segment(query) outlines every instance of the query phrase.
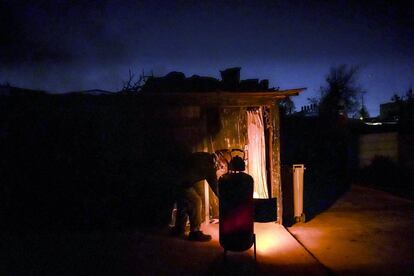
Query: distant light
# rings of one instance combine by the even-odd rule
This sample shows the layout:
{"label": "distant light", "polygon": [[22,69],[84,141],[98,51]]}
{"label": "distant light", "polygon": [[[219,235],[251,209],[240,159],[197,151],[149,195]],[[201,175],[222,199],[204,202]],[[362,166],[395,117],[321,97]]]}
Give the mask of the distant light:
{"label": "distant light", "polygon": [[382,123],[380,122],[367,122],[364,124],[371,125],[382,125]]}

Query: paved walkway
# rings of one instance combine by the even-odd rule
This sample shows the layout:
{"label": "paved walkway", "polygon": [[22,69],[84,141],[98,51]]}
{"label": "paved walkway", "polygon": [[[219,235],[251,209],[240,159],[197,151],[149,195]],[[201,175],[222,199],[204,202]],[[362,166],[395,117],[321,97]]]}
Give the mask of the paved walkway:
{"label": "paved walkway", "polygon": [[227,261],[223,262],[223,251],[218,242],[218,224],[205,225],[204,231],[213,235],[213,241],[206,243],[196,243],[169,237],[166,230],[129,233],[46,235],[33,234],[22,237],[2,234],[0,249],[0,275],[296,275],[325,275],[333,273],[341,275],[411,275],[414,270],[414,202],[396,197],[386,193],[358,186],[354,186],[347,194],[340,199],[328,210],[306,223],[299,223],[288,229],[296,239],[283,227],[274,223],[255,223],[255,231],[257,238],[257,264],[253,260],[253,249],[240,253],[229,253]]}
{"label": "paved walkway", "polygon": [[393,196],[387,193],[372,189],[359,186],[353,186],[350,191],[337,201],[331,208],[305,223],[299,223],[288,229],[316,258],[333,272],[339,275],[414,275],[414,202],[412,201]]}
{"label": "paved walkway", "polygon": [[223,261],[223,251],[218,242],[218,225],[214,224],[204,227],[204,231],[213,235],[213,241],[206,243],[196,243],[181,239],[169,237],[165,231],[149,234],[136,233],[120,234],[73,235],[64,236],[60,235],[34,235],[22,238],[10,237],[2,237],[5,242],[6,254],[2,256],[2,262],[4,266],[0,265],[0,275],[16,275],[13,273],[28,275],[277,275],[327,275],[326,269],[316,260],[280,225],[273,223],[255,223],[255,230],[257,237],[257,264],[253,258],[253,249],[241,253],[229,252],[226,262]]}

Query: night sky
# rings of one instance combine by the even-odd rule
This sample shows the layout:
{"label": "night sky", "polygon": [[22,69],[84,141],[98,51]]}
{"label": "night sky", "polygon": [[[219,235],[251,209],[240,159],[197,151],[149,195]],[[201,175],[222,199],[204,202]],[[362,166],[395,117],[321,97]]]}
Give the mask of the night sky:
{"label": "night sky", "polygon": [[122,81],[127,79],[130,68],[138,74],[143,70],[162,76],[172,70],[184,72],[188,76],[195,74],[219,77],[219,70],[235,66],[242,67],[241,78],[268,78],[271,85],[282,89],[308,87],[307,91],[295,99],[297,109],[307,102],[307,98],[319,95],[319,90],[330,67],[344,63],[361,66],[360,83],[366,92],[365,101],[371,116],[378,115],[380,103],[388,101],[395,92],[404,93],[414,81],[414,4],[397,4],[393,1],[311,1],[226,1],[177,1],[40,1],[0,0],[0,82],[8,82],[15,86],[48,90],[52,92],[61,92],[97,88],[116,91],[122,87]]}

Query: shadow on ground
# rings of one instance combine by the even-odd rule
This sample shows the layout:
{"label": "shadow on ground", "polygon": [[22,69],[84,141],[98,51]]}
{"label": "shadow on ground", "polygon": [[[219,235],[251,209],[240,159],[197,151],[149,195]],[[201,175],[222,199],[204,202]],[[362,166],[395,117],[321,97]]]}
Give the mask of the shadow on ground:
{"label": "shadow on ground", "polygon": [[304,175],[304,188],[303,203],[306,216],[306,220],[310,220],[328,208],[349,189],[352,178],[351,170],[357,163],[355,159],[353,148],[356,138],[349,130],[346,124],[318,117],[291,117],[282,117],[281,145],[282,179],[283,203],[283,215],[284,225],[289,226],[293,224],[293,177],[292,164],[304,164],[306,168]]}
{"label": "shadow on ground", "polygon": [[242,252],[229,252],[225,261],[223,257],[223,250],[217,241],[218,225],[212,226],[206,230],[213,235],[213,241],[206,243],[198,243],[190,242],[183,238],[173,238],[168,236],[167,231],[150,229],[145,232],[78,234],[34,234],[22,236],[10,235],[1,237],[5,249],[0,270],[0,275],[276,275],[327,275],[326,270],[310,256],[304,250],[287,232],[282,226],[271,224],[258,225],[257,234],[259,238],[266,238],[266,233],[260,230],[265,230],[274,235],[274,245],[270,251],[264,252],[263,242],[258,244],[257,263],[254,262],[253,250]]}

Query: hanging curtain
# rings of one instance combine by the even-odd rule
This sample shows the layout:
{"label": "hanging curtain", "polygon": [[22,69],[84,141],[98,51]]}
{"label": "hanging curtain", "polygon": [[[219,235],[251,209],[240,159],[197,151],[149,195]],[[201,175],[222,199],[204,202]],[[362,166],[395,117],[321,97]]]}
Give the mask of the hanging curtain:
{"label": "hanging curtain", "polygon": [[267,182],[266,171],[266,165],[264,127],[261,107],[256,109],[248,110],[247,113],[248,147],[248,173],[253,177],[254,181],[254,198],[268,198]]}

